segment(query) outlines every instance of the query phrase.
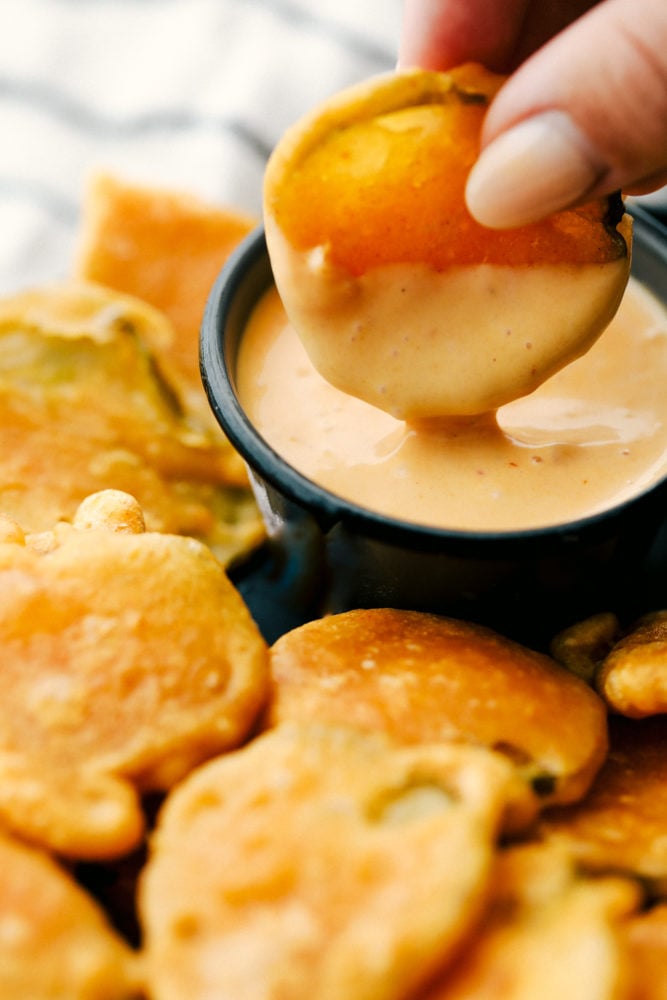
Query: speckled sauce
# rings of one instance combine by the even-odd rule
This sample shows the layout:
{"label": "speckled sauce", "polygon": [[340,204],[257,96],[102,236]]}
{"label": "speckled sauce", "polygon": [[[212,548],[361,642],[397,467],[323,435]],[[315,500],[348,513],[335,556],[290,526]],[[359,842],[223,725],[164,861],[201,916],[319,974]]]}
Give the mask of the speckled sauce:
{"label": "speckled sauce", "polygon": [[664,389],[667,366],[667,310],[632,278],[620,308],[607,330],[588,353],[559,372],[530,395],[481,416],[441,419],[407,423],[334,388],[317,373],[289,323],[276,290],[270,289],[256,307],[243,337],[237,371],[240,400],[253,423],[269,444],[301,473],[334,493],[372,510],[415,523],[454,529],[501,531],[557,524],[587,516],[637,494],[667,472],[667,394]]}

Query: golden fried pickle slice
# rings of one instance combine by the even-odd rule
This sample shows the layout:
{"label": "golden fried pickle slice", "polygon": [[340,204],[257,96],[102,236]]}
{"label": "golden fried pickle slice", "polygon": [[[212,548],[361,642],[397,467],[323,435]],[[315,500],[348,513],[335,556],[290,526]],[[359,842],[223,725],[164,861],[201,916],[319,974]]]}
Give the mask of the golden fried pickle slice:
{"label": "golden fried pickle slice", "polygon": [[592,683],[601,662],[613,647],[620,635],[620,624],[616,616],[611,612],[601,612],[564,629],[555,636],[550,645],[550,652],[557,662],[588,683]]}
{"label": "golden fried pickle slice", "polygon": [[264,221],[273,274],[290,321],[316,369],[332,385],[404,420],[487,413],[528,393],[591,347],[618,309],[630,272],[632,225],[618,198],[593,202],[520,227],[502,230],[481,226],[468,212],[465,196],[466,179],[479,153],[485,113],[505,78],[470,63],[443,73],[414,69],[375,76],[331,96],[292,125],[280,139],[267,164],[264,183]]}
{"label": "golden fried pickle slice", "polygon": [[640,895],[638,887],[629,880],[615,878],[587,879],[578,877],[573,866],[561,852],[534,845],[523,845],[499,852],[492,874],[488,903],[478,928],[455,960],[418,1000],[601,1000],[618,1000],[627,982],[629,961],[622,931],[624,917],[636,910]]}
{"label": "golden fried pickle slice", "polygon": [[606,715],[602,701],[583,683],[546,656],[525,648],[487,629],[468,623],[424,613],[386,609],[349,611],[308,623],[280,637],[271,649],[271,694],[266,723],[273,726],[289,719],[311,719],[385,732],[400,742],[413,743],[455,740],[481,744],[508,754],[545,802],[568,802],[583,795],[605,756],[607,746]]}
{"label": "golden fried pickle slice", "polygon": [[0,665],[3,695],[0,704],[0,821],[24,837],[63,854],[79,858],[105,858],[123,854],[142,840],[144,821],[138,795],[145,790],[168,788],[197,764],[243,740],[265,698],[268,651],[242,599],[209,549],[193,539],[142,531],[140,510],[131,498],[107,493],[86,499],[72,525],[61,522],[53,531],[21,538],[19,529],[0,545]]}
{"label": "golden fried pickle slice", "polygon": [[635,875],[652,883],[655,891],[667,892],[667,717],[660,716],[638,721],[611,716],[610,721],[611,745],[607,759],[586,798],[579,803],[546,811],[540,822],[541,834],[546,840],[564,846],[586,869],[597,872],[618,871]]}
{"label": "golden fried pickle slice", "polygon": [[444,746],[395,747],[384,737],[341,728],[285,724],[241,749],[200,768],[169,795],[159,820],[138,896],[144,925],[148,983],[153,1000],[239,1000],[303,1000],[386,1000],[405,997],[433,971],[435,962],[461,942],[481,904],[510,769],[504,760],[479,748]]}
{"label": "golden fried pickle slice", "polygon": [[172,323],[175,335],[168,344],[154,344],[155,349],[182,392],[188,406],[213,425],[213,418],[202,387],[199,371],[199,331],[207,298],[218,274],[229,255],[254,226],[257,220],[236,210],[215,206],[186,193],[133,184],[106,173],[99,173],[90,178],[84,202],[80,245],[75,263],[75,275],[138,297],[163,312]]}
{"label": "golden fried pickle slice", "polygon": [[140,968],[137,958],[110,926],[98,905],[46,854],[0,833],[0,994],[4,1000],[128,1000],[139,997]]}
{"label": "golden fried pickle slice", "polygon": [[630,954],[631,970],[631,986],[629,990],[627,1000],[667,1000],[667,904],[662,903],[645,912],[631,917],[624,926],[624,933]]}
{"label": "golden fried pickle slice", "polygon": [[28,531],[48,530],[58,519],[70,519],[85,495],[108,488],[125,490],[139,499],[150,529],[193,536],[205,541],[225,563],[255,546],[263,536],[261,520],[244,475],[239,475],[238,456],[228,444],[185,417],[171,387],[162,377],[146,342],[168,339],[172,332],[161,314],[137,300],[91,284],[65,283],[22,293],[0,302],[0,509],[15,518]]}
{"label": "golden fried pickle slice", "polygon": [[629,632],[622,636],[603,660],[596,676],[596,686],[602,696],[612,709],[626,716],[637,718],[667,712],[667,611],[663,610],[644,615]]}

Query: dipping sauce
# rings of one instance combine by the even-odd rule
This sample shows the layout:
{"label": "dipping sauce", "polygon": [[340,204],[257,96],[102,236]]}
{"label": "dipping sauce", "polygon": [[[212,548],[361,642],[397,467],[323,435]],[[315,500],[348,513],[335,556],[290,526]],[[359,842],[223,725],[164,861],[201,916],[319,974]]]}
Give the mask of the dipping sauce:
{"label": "dipping sauce", "polygon": [[560,371],[531,394],[486,415],[406,423],[333,387],[316,372],[286,316],[278,294],[272,287],[255,308],[243,336],[237,364],[237,385],[242,406],[261,435],[287,462],[312,481],[357,505],[401,520],[441,528],[464,530],[505,531],[554,525],[583,518],[631,498],[661,478],[667,470],[667,311],[651,293],[632,278],[619,309],[607,330],[587,354]]}

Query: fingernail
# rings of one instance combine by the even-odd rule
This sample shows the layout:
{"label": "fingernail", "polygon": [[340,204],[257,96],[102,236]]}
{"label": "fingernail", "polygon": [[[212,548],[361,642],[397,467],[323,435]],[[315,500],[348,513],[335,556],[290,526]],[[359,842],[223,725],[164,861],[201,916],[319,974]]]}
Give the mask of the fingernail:
{"label": "fingernail", "polygon": [[466,196],[469,211],[482,224],[492,228],[508,228],[533,222],[574,203],[586,194],[603,174],[604,167],[588,139],[565,112],[549,111],[525,121],[498,137],[481,153],[468,178]]}

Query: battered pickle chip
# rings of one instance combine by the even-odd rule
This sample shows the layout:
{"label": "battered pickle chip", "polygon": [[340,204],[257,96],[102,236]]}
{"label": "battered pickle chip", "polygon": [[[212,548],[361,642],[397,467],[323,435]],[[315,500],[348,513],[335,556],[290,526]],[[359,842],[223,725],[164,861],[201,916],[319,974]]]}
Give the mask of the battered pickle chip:
{"label": "battered pickle chip", "polygon": [[152,1000],[202,1000],[206,997],[253,1000],[316,998],[320,1000],[384,1000],[407,997],[434,970],[434,964],[462,941],[482,902],[508,777],[507,763],[479,748],[431,746],[397,748],[382,737],[328,727],[286,725],[253,741],[245,748],[202,767],[169,795],[158,823],[140,893],[149,987]]}
{"label": "battered pickle chip", "polygon": [[0,545],[0,665],[3,695],[0,705],[0,822],[29,840],[76,859],[119,856],[141,842],[144,823],[139,797],[143,791],[167,789],[201,761],[237,745],[248,732],[266,695],[267,649],[241,598],[208,548],[192,539],[142,531],[141,511],[130,497],[104,494],[86,499],[72,525],[61,523],[51,531],[22,537],[19,529]]}
{"label": "battered pickle chip", "polygon": [[627,946],[630,954],[631,972],[631,988],[629,992],[630,1000],[667,1000],[667,904],[661,903],[645,912],[632,917],[625,923],[624,932]]}
{"label": "battered pickle chip", "polygon": [[418,1000],[567,1000],[618,1000],[628,981],[629,963],[623,932],[623,919],[636,910],[641,897],[638,887],[629,880],[607,878],[594,880],[578,877],[572,864],[560,852],[528,844],[500,852],[493,868],[487,905],[479,926],[454,961]]}
{"label": "battered pickle chip", "polygon": [[228,444],[186,418],[170,385],[163,378],[146,343],[169,340],[171,329],[160,313],[136,299],[79,281],[25,292],[0,302],[0,510],[16,519],[28,531],[48,530],[58,519],[70,519],[85,496],[106,488],[128,491],[140,501],[149,529],[197,537],[212,547],[220,559],[227,563],[255,547],[263,537],[261,519],[247,483],[238,477],[237,456]]}
{"label": "battered pickle chip", "polygon": [[592,684],[600,664],[612,648],[620,635],[620,625],[616,616],[610,612],[602,612],[566,628],[555,636],[551,644],[551,655],[564,667],[587,682]]}
{"label": "battered pickle chip", "polygon": [[547,811],[540,820],[540,833],[543,838],[564,848],[586,869],[595,872],[620,872],[636,876],[650,883],[654,891],[664,893],[667,889],[667,798],[667,716],[656,717],[639,721],[610,717],[611,745],[609,755],[586,798],[579,803]]}
{"label": "battered pickle chip", "polygon": [[504,79],[471,64],[445,74],[414,69],[377,77],[337,94],[293,126],[280,141],[266,168],[263,209],[268,246],[277,286],[289,317],[319,373],[336,387],[406,420],[487,412],[527,393],[590,347],[616,312],[629,277],[631,225],[619,199],[602,200],[518,229],[500,231],[483,228],[468,213],[464,198],[465,181],[479,151],[481,126],[488,104]]}
{"label": "battered pickle chip", "polygon": [[0,995],[6,1000],[139,1000],[140,967],[137,958],[109,925],[104,914],[92,899],[46,854],[0,833]]}
{"label": "battered pickle chip", "polygon": [[76,276],[137,297],[157,308],[169,318],[175,334],[168,343],[153,345],[161,361],[180,390],[188,408],[195,412],[220,435],[202,387],[199,369],[199,332],[207,298],[218,274],[229,255],[256,224],[255,219],[239,211],[217,207],[183,192],[155,189],[129,183],[106,173],[99,173],[91,178],[84,202],[80,245],[75,266]]}
{"label": "battered pickle chip", "polygon": [[638,718],[667,712],[667,611],[657,611],[642,617],[629,632],[622,636],[603,660],[596,677],[596,685],[601,695],[613,710],[630,717]]}
{"label": "battered pickle chip", "polygon": [[604,758],[607,746],[606,715],[603,702],[583,683],[547,657],[519,645],[487,629],[460,621],[423,613],[371,608],[334,615],[303,625],[278,639],[271,649],[271,694],[266,716],[268,726],[295,719],[310,719],[384,732],[402,743],[461,741],[484,745],[508,755],[543,803],[573,801],[584,794]]}

